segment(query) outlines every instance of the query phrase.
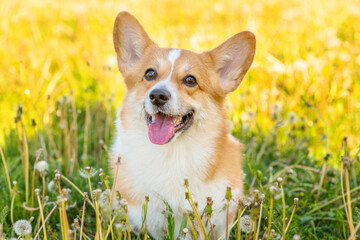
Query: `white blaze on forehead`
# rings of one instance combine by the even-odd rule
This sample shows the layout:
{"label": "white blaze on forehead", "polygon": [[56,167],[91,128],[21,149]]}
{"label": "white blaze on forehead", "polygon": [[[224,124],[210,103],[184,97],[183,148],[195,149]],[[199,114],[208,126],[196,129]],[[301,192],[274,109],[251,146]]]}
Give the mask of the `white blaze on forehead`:
{"label": "white blaze on forehead", "polygon": [[173,74],[174,64],[176,60],[177,60],[181,53],[181,49],[173,49],[169,52],[168,57],[168,61],[170,61],[171,65],[171,69],[169,75],[165,80],[170,80],[171,78],[172,72]]}

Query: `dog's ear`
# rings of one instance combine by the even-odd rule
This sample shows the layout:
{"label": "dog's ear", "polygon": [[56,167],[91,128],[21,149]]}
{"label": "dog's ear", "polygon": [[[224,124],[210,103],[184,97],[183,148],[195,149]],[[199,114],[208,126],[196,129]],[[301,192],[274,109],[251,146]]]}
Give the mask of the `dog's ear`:
{"label": "dog's ear", "polygon": [[244,31],[237,34],[230,38],[220,45],[214,49],[208,52],[210,55],[215,67],[215,69],[219,76],[221,86],[225,94],[236,90],[241,82],[253,61],[255,53],[256,43],[255,35],[248,31]]}
{"label": "dog's ear", "polygon": [[120,72],[124,75],[130,71],[135,64],[142,56],[147,47],[154,44],[149,37],[142,26],[134,16],[127,12],[123,11],[118,14],[115,21],[114,25],[113,34],[113,40],[115,49],[117,54],[118,66]]}

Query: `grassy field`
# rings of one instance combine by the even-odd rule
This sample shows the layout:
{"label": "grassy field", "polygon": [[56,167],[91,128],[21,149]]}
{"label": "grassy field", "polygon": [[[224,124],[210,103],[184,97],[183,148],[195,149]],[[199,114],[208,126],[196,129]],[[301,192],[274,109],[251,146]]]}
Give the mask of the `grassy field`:
{"label": "grassy field", "polygon": [[[115,16],[119,11],[128,10],[138,18],[155,42],[162,46],[185,48],[199,52],[211,49],[239,31],[252,30],[257,37],[257,53],[252,67],[238,90],[229,96],[228,112],[234,126],[233,134],[245,144],[244,170],[246,174],[245,187],[251,202],[239,204],[244,216],[250,216],[250,223],[255,223],[260,234],[240,232],[236,222],[231,233],[231,239],[264,239],[269,229],[275,229],[271,239],[282,239],[284,224],[289,226],[286,231],[286,240],[298,235],[303,239],[347,239],[360,221],[359,187],[360,99],[360,23],[360,2],[352,0],[287,1],[273,0],[249,1],[172,1],[168,0],[152,1],[136,0],[130,1],[27,1],[0,1],[0,142],[2,151],[0,169],[0,235],[6,238],[17,237],[14,227],[16,220],[24,219],[31,222],[31,237],[39,233],[43,240],[41,209],[45,218],[50,214],[45,226],[48,239],[71,239],[83,232],[85,238],[93,239],[97,233],[102,240],[109,229],[109,239],[119,239],[119,228],[127,229],[126,206],[122,203],[118,211],[110,211],[106,196],[113,185],[107,160],[107,150],[111,143],[116,108],[120,106],[125,91],[121,76],[116,67],[116,58],[112,43],[112,29]],[[176,239],[178,233],[172,234],[171,211],[168,211],[167,239]],[[91,166],[97,173],[88,181],[86,166]],[[49,165],[44,173],[36,163],[45,160]],[[83,192],[89,192],[88,202],[83,212]],[[89,193],[95,189],[100,189],[94,201]],[[191,222],[197,227],[196,218]],[[294,205],[294,198],[300,199]]]}

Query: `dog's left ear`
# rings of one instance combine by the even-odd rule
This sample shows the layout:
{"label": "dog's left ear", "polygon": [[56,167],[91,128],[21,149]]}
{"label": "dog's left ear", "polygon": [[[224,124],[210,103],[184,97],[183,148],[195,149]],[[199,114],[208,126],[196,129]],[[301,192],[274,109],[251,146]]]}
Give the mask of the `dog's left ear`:
{"label": "dog's left ear", "polygon": [[209,53],[214,64],[220,80],[220,84],[225,94],[236,90],[239,85],[250,67],[253,61],[255,53],[256,46],[256,42],[255,35],[248,31],[244,31],[237,34],[230,38],[220,45],[214,49],[208,52]]}

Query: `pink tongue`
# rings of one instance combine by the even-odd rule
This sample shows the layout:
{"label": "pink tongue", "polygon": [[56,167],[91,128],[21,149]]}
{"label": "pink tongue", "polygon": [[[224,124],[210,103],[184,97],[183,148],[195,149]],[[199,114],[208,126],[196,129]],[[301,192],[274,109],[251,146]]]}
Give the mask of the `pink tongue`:
{"label": "pink tongue", "polygon": [[174,134],[174,129],[176,118],[176,117],[165,115],[166,114],[156,113],[152,118],[152,122],[149,126],[148,134],[149,138],[152,143],[162,145],[167,143]]}

